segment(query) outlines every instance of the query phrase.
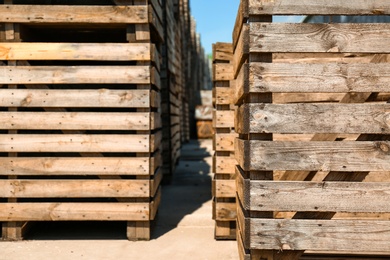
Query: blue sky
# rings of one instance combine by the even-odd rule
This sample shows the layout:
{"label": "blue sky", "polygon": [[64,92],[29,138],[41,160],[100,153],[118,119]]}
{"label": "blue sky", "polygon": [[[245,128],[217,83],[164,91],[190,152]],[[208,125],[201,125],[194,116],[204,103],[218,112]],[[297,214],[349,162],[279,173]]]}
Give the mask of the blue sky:
{"label": "blue sky", "polygon": [[[194,16],[197,23],[197,30],[201,35],[201,41],[204,48],[205,48],[206,54],[210,54],[212,51],[212,44],[216,42],[232,42],[232,34],[240,0],[189,0],[192,15]],[[274,22],[295,22],[300,21],[301,17],[295,17],[292,16],[288,17],[275,17]]]}

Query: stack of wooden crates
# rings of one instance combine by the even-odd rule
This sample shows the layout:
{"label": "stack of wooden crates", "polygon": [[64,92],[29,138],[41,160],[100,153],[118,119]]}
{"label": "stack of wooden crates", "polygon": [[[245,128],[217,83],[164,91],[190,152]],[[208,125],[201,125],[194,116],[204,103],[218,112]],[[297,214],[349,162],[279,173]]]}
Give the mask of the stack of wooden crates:
{"label": "stack of wooden crates", "polygon": [[0,6],[0,188],[0,220],[2,224],[2,238],[8,240],[22,239],[23,228],[31,221],[127,221],[127,237],[131,240],[144,240],[150,238],[150,222],[155,217],[160,198],[161,165],[160,146],[161,139],[160,100],[160,45],[163,39],[162,9],[159,1],[111,1],[107,0],[91,1],[40,0],[34,1],[20,1],[4,0]]}
{"label": "stack of wooden crates", "polygon": [[389,181],[390,161],[390,107],[388,103],[390,80],[390,68],[387,55],[390,51],[390,24],[294,24],[272,23],[272,15],[389,15],[390,3],[386,1],[352,1],[348,2],[317,0],[301,2],[293,0],[254,1],[242,0],[233,35],[234,56],[233,60],[235,84],[234,103],[238,106],[235,117],[235,129],[239,136],[235,142],[237,185],[238,241],[241,259],[300,259],[303,254],[361,255],[366,259],[371,255],[390,255]]}
{"label": "stack of wooden crates", "polygon": [[214,152],[213,161],[213,170],[214,176],[212,188],[213,198],[213,218],[215,221],[215,239],[236,239],[236,194],[235,171],[236,161],[234,155],[234,140],[236,137],[234,130],[234,107],[232,104],[232,99],[233,89],[230,82],[233,78],[233,49],[231,43],[216,43],[213,46],[213,101],[214,108],[213,115],[213,125],[214,129],[213,148]]}

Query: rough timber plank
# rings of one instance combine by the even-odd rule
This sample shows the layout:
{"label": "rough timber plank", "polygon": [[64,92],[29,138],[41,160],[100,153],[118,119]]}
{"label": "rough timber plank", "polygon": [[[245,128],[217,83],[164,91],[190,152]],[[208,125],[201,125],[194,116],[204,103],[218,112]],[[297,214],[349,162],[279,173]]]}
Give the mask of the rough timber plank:
{"label": "rough timber plank", "polygon": [[260,219],[253,218],[248,220],[250,231],[250,249],[257,249],[282,250],[286,251],[293,250],[340,251],[373,252],[388,251],[389,247],[388,242],[390,238],[390,221],[360,221],[356,220],[352,221],[334,220],[290,220]]}
{"label": "rough timber plank", "polygon": [[213,120],[213,127],[218,128],[233,128],[234,126],[234,111],[230,110],[223,111],[221,110],[216,110],[218,111],[213,111],[213,118],[216,120]]}
{"label": "rough timber plank", "polygon": [[81,158],[61,157],[36,157],[0,158],[0,175],[24,175],[29,176],[36,175],[41,176],[64,175],[97,175],[101,176],[106,175],[149,175],[159,166],[159,155],[152,157],[127,157],[123,158],[115,157],[85,157]]}
{"label": "rough timber plank", "polygon": [[145,135],[116,135],[89,135],[75,134],[67,135],[63,134],[41,135],[17,134],[9,134],[7,135],[0,135],[0,152],[118,152],[141,153],[147,153],[153,151],[151,145],[151,139],[154,139],[153,136]]}
{"label": "rough timber plank", "polygon": [[245,0],[243,1],[247,6],[248,14],[251,15],[321,15],[381,15],[390,14],[390,3],[385,0],[368,1],[364,0],[355,0],[346,4],[344,2],[337,0],[302,0],[298,2],[294,0],[274,0],[270,1],[266,0]]}
{"label": "rough timber plank", "polygon": [[[284,133],[299,134],[322,133],[334,133],[357,134],[363,133],[370,134],[386,134],[390,133],[390,106],[386,104],[309,104],[301,103],[303,104],[284,104],[280,105],[270,104],[244,104],[236,111],[236,131],[242,134],[255,133]],[[242,115],[249,115],[248,117]]]}
{"label": "rough timber plank", "polygon": [[235,172],[235,166],[237,163],[235,158],[234,157],[224,156],[214,156],[214,165],[215,169],[214,169],[216,174],[231,174]]}
{"label": "rough timber plank", "polygon": [[0,5],[0,22],[13,23],[64,23],[69,24],[73,23],[78,24],[78,23],[109,24],[139,24],[148,23],[148,6],[89,6],[53,5]]}
{"label": "rough timber plank", "polygon": [[127,221],[131,220],[136,221],[145,221],[149,219],[149,203],[126,203],[116,202],[114,203],[0,203],[0,221],[104,221]]}
{"label": "rough timber plank", "polygon": [[367,53],[389,53],[390,49],[388,47],[390,43],[390,24],[381,24],[377,23],[363,24],[346,24],[342,23],[322,24],[311,24],[307,23],[301,24],[273,23],[249,23],[250,31],[249,36],[250,48],[249,53],[266,52],[329,52],[344,53],[348,52]]}
{"label": "rough timber plank", "polygon": [[151,84],[154,80],[153,70],[148,66],[11,66],[0,66],[0,84]]}
{"label": "rough timber plank", "polygon": [[102,60],[107,61],[111,60],[116,61],[152,61],[154,58],[154,45],[146,43],[47,43],[5,42],[0,42],[0,60]]}
{"label": "rough timber plank", "polygon": [[235,101],[242,97],[244,93],[263,93],[267,92],[280,93],[303,93],[307,92],[318,93],[339,93],[362,92],[388,92],[388,85],[390,81],[390,67],[387,63],[375,64],[345,64],[339,63],[317,64],[295,64],[273,63],[258,63],[255,62],[243,65],[236,80],[235,97]]}
{"label": "rough timber plank", "polygon": [[228,105],[233,104],[233,88],[227,87],[214,87],[215,99],[215,103],[218,105]]}
{"label": "rough timber plank", "polygon": [[7,198],[93,198],[128,197],[147,198],[151,196],[149,180],[0,180],[0,197]]}
{"label": "rough timber plank", "polygon": [[236,184],[235,180],[217,179],[214,179],[213,182],[214,189],[213,187],[214,192],[214,196],[218,198],[235,198],[236,194]]}
{"label": "rough timber plank", "polygon": [[157,113],[135,113],[109,113],[69,112],[0,112],[0,129],[21,129],[25,130],[29,129],[36,130],[116,130],[148,130],[155,129],[161,126],[159,122]]}
{"label": "rough timber plank", "polygon": [[221,134],[217,133],[214,135],[215,149],[217,151],[229,151],[234,152],[234,141],[237,136],[237,134],[233,133],[225,134]]}
{"label": "rough timber plank", "polygon": [[222,221],[233,221],[235,220],[237,216],[236,210],[236,203],[234,202],[219,202],[217,203],[213,202],[215,210],[215,220]]}
{"label": "rough timber plank", "polygon": [[236,139],[235,145],[236,149],[236,158],[240,166],[246,171],[256,171],[287,170],[310,171],[339,171],[343,172],[364,171],[390,171],[389,159],[390,153],[390,142],[384,141],[373,141],[357,142],[353,141],[337,142],[320,142],[316,141],[304,142],[280,142],[276,141],[270,142],[253,140],[247,141]]}
{"label": "rough timber plank", "polygon": [[213,80],[216,81],[229,81],[234,79],[233,66],[232,64],[226,63],[217,63],[219,64],[214,64],[213,75]]}
{"label": "rough timber plank", "polygon": [[230,43],[226,43],[218,42],[214,44],[213,45],[213,61],[231,61],[233,54],[232,44]]}
{"label": "rough timber plank", "polygon": [[[334,212],[368,213],[372,212],[383,213],[390,213],[390,206],[387,199],[390,195],[390,188],[388,183],[332,182],[297,182],[255,181],[251,180],[250,182],[238,182],[245,185],[240,185],[239,189],[250,192],[248,205],[243,205],[247,209],[253,211],[280,211],[293,212],[297,211]],[[245,204],[245,200],[240,200]]]}
{"label": "rough timber plank", "polygon": [[81,90],[65,89],[0,89],[0,106],[7,107],[57,107],[61,108],[66,107],[99,107],[136,108],[140,108],[159,107],[158,103],[160,99],[160,95],[156,92],[148,90],[117,90],[101,89],[91,90],[83,89]]}

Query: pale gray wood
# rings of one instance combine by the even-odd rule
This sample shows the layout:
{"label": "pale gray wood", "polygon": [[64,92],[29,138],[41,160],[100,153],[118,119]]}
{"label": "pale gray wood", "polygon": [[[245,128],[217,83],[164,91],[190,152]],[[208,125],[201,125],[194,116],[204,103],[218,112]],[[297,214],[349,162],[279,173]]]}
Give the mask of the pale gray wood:
{"label": "pale gray wood", "polygon": [[390,236],[390,221],[381,221],[369,220],[365,221],[351,220],[288,220],[266,219],[257,219],[253,218],[248,220],[250,229],[250,249],[268,249],[289,251],[290,250],[343,251],[366,252],[390,252],[389,244]]}
{"label": "pale gray wood", "polygon": [[354,141],[334,142],[329,141],[323,142],[314,141],[306,142],[255,141],[257,140],[247,141],[236,139],[235,143],[236,151],[235,155],[240,166],[246,171],[294,170],[303,171],[342,171],[346,172],[359,171],[390,171],[390,142],[384,141],[371,142],[373,141],[357,142]]}
{"label": "pale gray wood", "polygon": [[302,0],[298,1],[294,0],[244,0],[243,2],[248,5],[249,15],[323,15],[379,15],[390,14],[390,2],[386,0],[355,0],[346,2],[338,0]]}
{"label": "pale gray wood", "polygon": [[355,213],[359,212],[366,213],[390,213],[390,205],[389,201],[390,195],[390,184],[385,182],[381,183],[338,182],[300,182],[296,181],[292,182],[251,181],[243,183],[247,184],[242,188],[250,193],[249,209],[253,211],[279,211],[293,212],[297,211],[316,212],[346,212]]}
{"label": "pale gray wood", "polygon": [[365,104],[310,104],[302,103],[300,104],[244,104],[237,110],[236,117],[237,126],[236,131],[242,134],[255,133],[268,133],[299,134],[322,133],[329,134],[335,133],[350,134],[390,134],[390,104],[375,104],[371,103]]}
{"label": "pale gray wood", "polygon": [[370,53],[389,53],[390,37],[390,24],[381,24],[377,23],[365,24],[307,24],[265,23],[250,23],[250,33],[249,31],[250,52],[330,52],[343,53],[347,52]]}

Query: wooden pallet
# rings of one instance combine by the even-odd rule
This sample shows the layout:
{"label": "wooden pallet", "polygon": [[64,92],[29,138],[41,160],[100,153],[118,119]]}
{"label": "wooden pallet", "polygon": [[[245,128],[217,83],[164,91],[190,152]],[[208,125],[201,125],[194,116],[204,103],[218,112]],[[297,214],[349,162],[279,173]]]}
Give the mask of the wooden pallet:
{"label": "wooden pallet", "polygon": [[[389,109],[387,100],[381,101],[378,96],[387,96],[389,83],[388,70],[389,37],[390,25],[383,24],[272,24],[272,15],[306,14],[311,15],[385,15],[390,6],[383,1],[372,3],[357,1],[346,4],[340,2],[315,0],[305,5],[292,1],[241,1],[234,33],[234,73],[236,81],[235,102],[238,106],[235,118],[235,130],[240,134],[235,143],[235,153],[239,165],[236,169],[238,204],[238,241],[241,259],[325,259],[331,255],[341,255],[339,259],[374,259],[379,256],[386,258],[390,257],[389,238],[389,209],[386,196],[389,192],[389,148],[388,136],[390,128],[385,119]],[[274,62],[274,56],[278,54],[302,53],[301,60],[290,62]],[[346,59],[346,53],[357,53],[357,59],[341,62]],[[362,63],[361,54],[378,54]],[[278,102],[272,102],[275,97],[279,98]]]}
{"label": "wooden pallet", "polygon": [[[0,122],[0,197],[4,199],[0,204],[0,221],[3,221],[2,236],[4,240],[20,240],[26,222],[33,221],[127,221],[127,237],[131,240],[150,240],[150,222],[155,218],[161,195],[159,185],[162,179],[160,146],[162,137],[160,109],[160,43],[163,35],[160,15],[161,7],[157,1],[134,1],[134,5],[117,1],[118,5],[95,6],[65,5],[66,1],[62,4],[50,5],[12,4],[12,1],[5,1],[4,5],[0,5],[0,20],[2,24],[0,38],[1,57],[0,84]],[[102,43],[102,37],[110,37],[109,43]]]}
{"label": "wooden pallet", "polygon": [[216,221],[215,230],[215,239],[236,239],[236,194],[235,173],[234,140],[236,137],[234,130],[234,106],[231,106],[232,102],[231,96],[232,90],[230,83],[233,78],[233,64],[231,63],[233,55],[232,44],[228,43],[217,43],[213,45],[213,78],[214,82],[213,95],[214,110],[213,115],[213,125],[214,129],[213,146],[214,151],[213,162],[213,168],[214,176],[212,189],[213,197],[213,217]]}

